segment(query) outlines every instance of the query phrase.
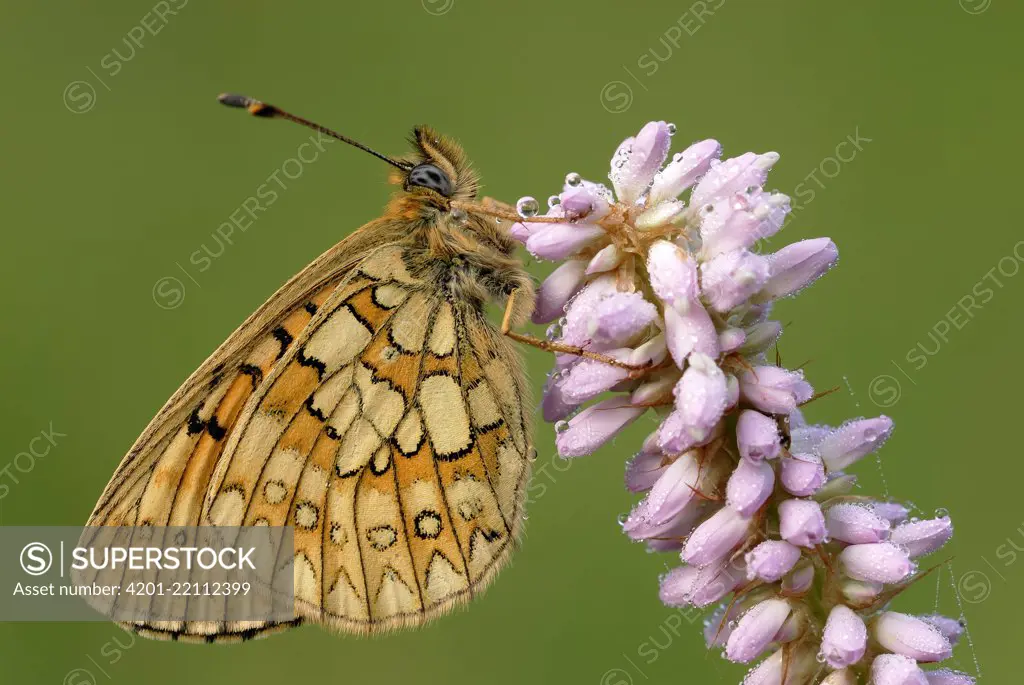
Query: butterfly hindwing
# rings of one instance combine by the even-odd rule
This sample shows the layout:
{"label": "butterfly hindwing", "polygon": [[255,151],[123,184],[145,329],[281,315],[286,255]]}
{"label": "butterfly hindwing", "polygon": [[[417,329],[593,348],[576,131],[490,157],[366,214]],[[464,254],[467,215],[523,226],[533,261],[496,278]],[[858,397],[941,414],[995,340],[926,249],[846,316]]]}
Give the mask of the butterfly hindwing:
{"label": "butterfly hindwing", "polygon": [[[352,632],[372,632],[421,623],[470,598],[491,580],[513,549],[522,518],[522,496],[528,474],[529,434],[524,408],[526,392],[516,354],[481,313],[444,290],[411,274],[401,246],[380,248],[344,277],[319,289],[305,302],[297,303],[274,329],[221,375],[178,422],[154,431],[150,447],[117,472],[94,516],[94,525],[294,525],[296,615]],[[206,640],[248,637],[279,627],[271,624],[213,622],[133,626],[149,633]]]}

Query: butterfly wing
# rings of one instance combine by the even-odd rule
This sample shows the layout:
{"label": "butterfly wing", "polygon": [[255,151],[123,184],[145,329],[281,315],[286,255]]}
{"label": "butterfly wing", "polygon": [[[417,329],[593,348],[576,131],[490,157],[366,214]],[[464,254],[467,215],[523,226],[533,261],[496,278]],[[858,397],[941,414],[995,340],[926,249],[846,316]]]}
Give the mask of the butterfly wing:
{"label": "butterfly wing", "polygon": [[[417,624],[442,613],[485,586],[507,558],[518,535],[529,452],[525,386],[515,351],[479,313],[409,273],[403,247],[391,244],[370,253],[343,276],[308,278],[288,307],[278,302],[282,322],[243,345],[229,340],[221,360],[204,365],[169,402],[122,463],[93,514],[91,525],[294,525],[296,616],[348,631],[367,632]],[[253,622],[161,622],[129,626],[148,635],[178,639],[242,639],[280,628],[281,624]]]}

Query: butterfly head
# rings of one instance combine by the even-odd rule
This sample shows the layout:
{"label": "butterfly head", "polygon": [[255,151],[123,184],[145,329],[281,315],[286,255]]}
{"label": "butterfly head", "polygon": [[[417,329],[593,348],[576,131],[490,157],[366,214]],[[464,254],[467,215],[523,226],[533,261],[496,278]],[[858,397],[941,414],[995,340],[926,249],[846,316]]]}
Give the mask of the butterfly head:
{"label": "butterfly head", "polygon": [[408,159],[412,167],[398,179],[408,193],[444,204],[451,199],[468,200],[475,198],[478,188],[478,180],[464,151],[456,142],[426,126],[419,126],[414,129],[410,140],[416,152]]}

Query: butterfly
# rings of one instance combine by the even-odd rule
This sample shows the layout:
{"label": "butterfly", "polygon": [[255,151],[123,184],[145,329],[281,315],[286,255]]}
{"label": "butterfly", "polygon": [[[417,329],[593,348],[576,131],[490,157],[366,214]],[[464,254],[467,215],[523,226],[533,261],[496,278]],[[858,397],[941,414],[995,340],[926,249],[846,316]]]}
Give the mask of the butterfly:
{"label": "butterfly", "polygon": [[[531,392],[513,339],[554,351],[605,359],[602,355],[542,340],[511,330],[531,315],[534,283],[514,254],[517,243],[499,220],[523,221],[510,207],[489,199],[477,203],[478,179],[460,145],[425,126],[413,129],[411,156],[394,159],[318,124],[242,95],[222,95],[219,101],[259,117],[287,119],[315,129],[365,151],[389,164],[398,189],[381,217],[357,229],[294,276],[240,326],[174,393],[122,460],[91,515],[88,526],[294,526],[294,621],[136,621],[124,626],[147,637],[210,642],[250,639],[308,621],[346,632],[374,633],[421,624],[480,594],[510,557],[522,528],[525,489],[536,453],[531,444]],[[484,313],[489,302],[506,306],[498,327]]]}

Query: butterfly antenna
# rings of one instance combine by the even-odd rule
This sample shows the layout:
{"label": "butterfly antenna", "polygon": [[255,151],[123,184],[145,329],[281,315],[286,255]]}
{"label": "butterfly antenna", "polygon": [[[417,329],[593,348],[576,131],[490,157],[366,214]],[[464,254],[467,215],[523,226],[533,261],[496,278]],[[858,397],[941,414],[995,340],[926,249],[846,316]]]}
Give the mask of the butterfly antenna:
{"label": "butterfly antenna", "polygon": [[218,101],[226,106],[245,109],[253,116],[264,118],[282,118],[312,129],[362,150],[395,167],[404,171],[412,170],[413,165],[409,163],[400,161],[378,152],[359,142],[325,127],[276,107],[243,95],[229,93],[225,93],[218,96]]}

